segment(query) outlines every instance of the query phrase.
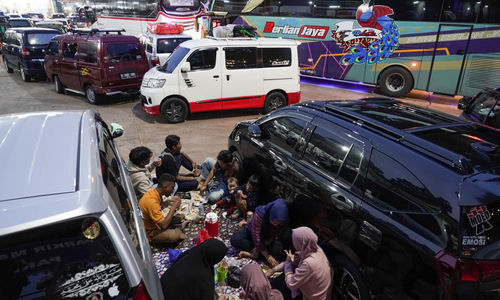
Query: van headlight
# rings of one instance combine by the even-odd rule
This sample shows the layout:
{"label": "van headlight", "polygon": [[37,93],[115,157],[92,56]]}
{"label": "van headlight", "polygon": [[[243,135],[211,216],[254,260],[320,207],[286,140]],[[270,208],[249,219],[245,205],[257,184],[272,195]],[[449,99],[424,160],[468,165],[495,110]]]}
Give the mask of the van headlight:
{"label": "van headlight", "polygon": [[143,79],[142,84],[143,87],[150,88],[162,88],[166,81],[165,79],[153,79],[149,78],[151,79]]}

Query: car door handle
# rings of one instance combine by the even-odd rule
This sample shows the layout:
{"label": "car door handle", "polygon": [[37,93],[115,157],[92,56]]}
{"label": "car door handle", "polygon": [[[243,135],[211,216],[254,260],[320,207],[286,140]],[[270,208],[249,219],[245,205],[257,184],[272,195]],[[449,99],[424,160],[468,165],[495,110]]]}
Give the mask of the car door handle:
{"label": "car door handle", "polygon": [[274,161],[274,165],[275,169],[279,172],[282,172],[286,170],[287,168],[287,166],[283,163],[284,162],[280,160],[276,160]]}
{"label": "car door handle", "polygon": [[219,78],[219,75],[214,75],[213,78]]}
{"label": "car door handle", "polygon": [[354,202],[349,199],[344,195],[338,192],[334,192],[336,193],[331,194],[330,197],[334,206],[340,210],[343,211],[348,212],[352,212],[354,209]]}
{"label": "car door handle", "polygon": [[229,82],[230,78],[230,75],[226,75],[226,78]]}

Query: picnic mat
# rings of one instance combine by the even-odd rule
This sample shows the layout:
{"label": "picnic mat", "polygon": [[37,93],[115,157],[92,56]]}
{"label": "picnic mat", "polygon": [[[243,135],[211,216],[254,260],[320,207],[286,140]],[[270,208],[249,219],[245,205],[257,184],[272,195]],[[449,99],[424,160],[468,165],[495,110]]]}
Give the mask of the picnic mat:
{"label": "picnic mat", "polygon": [[[241,268],[252,261],[251,259],[239,259],[238,257],[239,250],[231,246],[229,241],[233,233],[241,228],[237,225],[240,219],[225,218],[221,215],[224,210],[218,208],[211,210],[209,204],[199,204],[204,206],[204,210],[205,214],[211,211],[217,213],[219,220],[219,236],[229,249],[225,257],[226,262],[231,266],[237,266]],[[194,241],[198,236],[200,230],[204,229],[204,223],[191,222],[183,231],[186,235],[188,237],[175,248],[184,251],[194,246]],[[160,278],[170,265],[168,248],[164,248],[152,247],[154,264]],[[216,290],[219,295],[225,295],[229,296],[231,300],[239,300],[238,296],[242,289],[240,288],[235,289],[229,286],[219,286],[216,281]]]}

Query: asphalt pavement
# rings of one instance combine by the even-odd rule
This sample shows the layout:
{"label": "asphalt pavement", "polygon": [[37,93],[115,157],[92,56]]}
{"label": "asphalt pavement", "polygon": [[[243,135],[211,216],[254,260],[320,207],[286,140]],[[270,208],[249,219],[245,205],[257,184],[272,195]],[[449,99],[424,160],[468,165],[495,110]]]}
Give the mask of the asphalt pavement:
{"label": "asphalt pavement", "polygon": [[[156,156],[164,149],[164,138],[170,134],[180,135],[184,150],[197,162],[201,162],[207,156],[215,157],[220,150],[227,148],[228,136],[237,123],[244,120],[259,118],[262,114],[262,110],[244,110],[209,112],[190,115],[185,122],[178,124],[169,124],[156,117],[146,114],[141,107],[138,97],[115,96],[106,98],[103,104],[97,106],[89,104],[84,96],[71,93],[63,94],[57,94],[53,84],[44,80],[40,81],[23,82],[18,71],[9,75],[3,67],[0,67],[0,114],[27,112],[62,110],[84,110],[89,109],[99,112],[108,123],[116,122],[124,126],[124,135],[116,140],[123,158],[128,162],[128,154],[131,149],[137,146],[145,146],[151,149]],[[303,79],[301,85],[301,101],[314,100],[331,100],[358,99],[366,97],[377,97],[381,96],[374,87],[368,86]],[[460,111],[456,109],[457,98],[441,97],[418,91],[414,91],[406,98],[402,98],[403,101],[432,108],[455,115],[459,115]]]}

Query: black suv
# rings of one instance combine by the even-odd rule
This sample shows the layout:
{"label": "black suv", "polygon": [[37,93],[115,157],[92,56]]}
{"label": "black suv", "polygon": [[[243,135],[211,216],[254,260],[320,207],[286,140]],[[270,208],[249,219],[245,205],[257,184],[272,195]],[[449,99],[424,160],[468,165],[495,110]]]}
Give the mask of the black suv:
{"label": "black suv", "polygon": [[334,292],[339,299],[500,299],[500,131],[424,108],[385,98],[368,98],[354,101],[319,101],[301,103],[275,111],[254,122],[240,122],[229,136],[229,148],[235,156],[255,168],[263,176],[268,175],[268,189],[279,192],[290,201],[292,227],[306,225],[317,231],[322,246],[329,255],[335,267]]}
{"label": "black suv", "polygon": [[464,97],[458,101],[458,109],[464,110],[461,116],[462,118],[478,122],[500,129],[500,86],[495,89],[484,88],[484,89],[473,97]]}

